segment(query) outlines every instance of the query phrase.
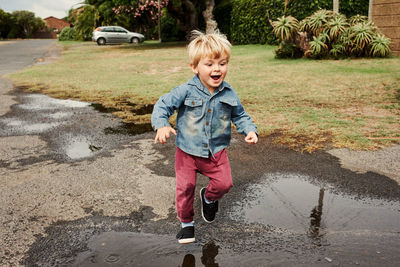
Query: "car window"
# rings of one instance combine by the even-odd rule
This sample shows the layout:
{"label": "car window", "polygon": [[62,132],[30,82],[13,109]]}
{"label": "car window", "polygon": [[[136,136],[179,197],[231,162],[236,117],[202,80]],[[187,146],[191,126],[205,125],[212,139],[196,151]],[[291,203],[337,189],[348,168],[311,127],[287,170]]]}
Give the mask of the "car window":
{"label": "car window", "polygon": [[113,32],[113,28],[111,27],[106,27],[105,29],[104,27],[102,31],[105,32]]}
{"label": "car window", "polygon": [[117,32],[123,33],[127,33],[128,32],[124,30],[124,29],[116,27],[117,28],[115,28]]}

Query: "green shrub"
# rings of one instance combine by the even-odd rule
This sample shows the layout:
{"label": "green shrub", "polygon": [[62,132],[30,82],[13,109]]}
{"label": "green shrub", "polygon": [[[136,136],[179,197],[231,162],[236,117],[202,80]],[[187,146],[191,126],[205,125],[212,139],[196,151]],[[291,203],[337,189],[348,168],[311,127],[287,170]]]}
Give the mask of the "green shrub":
{"label": "green shrub", "polygon": [[233,5],[232,0],[216,0],[215,3],[215,7],[213,11],[214,18],[218,24],[218,27],[221,32],[225,34],[228,38],[229,39],[231,39],[231,27],[230,29],[231,21],[231,16]]}
{"label": "green shrub", "polygon": [[74,28],[71,28],[67,27],[63,29],[59,35],[58,40],[61,41],[71,41],[76,40],[76,32]]}
{"label": "green shrub", "polygon": [[284,1],[278,4],[280,8],[278,9],[271,10],[272,5],[278,1],[258,0],[235,0],[233,6],[231,17],[231,39],[234,44],[252,44],[259,43],[263,44],[268,43],[276,43],[276,39],[272,31],[272,27],[268,21],[267,12],[268,11],[271,17],[276,18],[282,14],[281,10],[283,10]]}
{"label": "green shrub", "polygon": [[[318,59],[332,57],[336,59],[346,57],[362,57],[366,56],[379,57],[385,57],[390,55],[390,39],[383,36],[373,22],[368,21],[365,16],[358,15],[352,16],[349,20],[342,14],[335,14],[331,11],[323,10],[318,10],[310,16],[305,18],[299,23],[297,28],[289,24],[285,16],[271,23],[274,27],[273,31],[278,39],[280,39],[281,44],[275,52],[277,57],[281,58],[289,54],[287,51],[290,44],[298,46],[298,48],[305,52],[304,56],[311,58]],[[299,39],[303,36],[307,36],[307,39]],[[310,36],[312,36],[312,40],[308,42]],[[297,22],[293,17],[292,22]],[[291,37],[296,36],[295,40]]]}
{"label": "green shrub", "polygon": [[[284,0],[232,0],[231,27],[231,39],[234,43],[239,44],[261,43],[278,44],[277,40],[275,36],[272,32],[273,27],[269,24],[269,19],[275,20],[279,17],[286,16],[292,16],[296,18],[300,21],[309,16],[318,10],[323,9],[332,10],[333,0],[303,0],[289,1],[285,15],[284,12]],[[367,15],[368,11],[368,4],[369,0],[354,0],[350,1],[340,1],[340,12],[348,17],[356,14]]]}
{"label": "green shrub", "polygon": [[[165,13],[161,18],[161,37],[163,42],[169,41],[173,41],[184,40],[185,36],[185,33],[179,30],[176,20],[171,17],[168,13],[169,12],[165,12]],[[158,31],[158,29],[155,30]]]}

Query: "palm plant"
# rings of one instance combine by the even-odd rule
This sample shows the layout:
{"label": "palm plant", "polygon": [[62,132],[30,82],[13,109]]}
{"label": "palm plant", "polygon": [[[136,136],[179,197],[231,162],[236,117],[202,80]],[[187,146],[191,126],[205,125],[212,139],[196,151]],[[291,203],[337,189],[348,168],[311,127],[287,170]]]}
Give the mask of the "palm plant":
{"label": "palm plant", "polygon": [[349,21],[351,25],[355,25],[356,24],[366,22],[368,21],[368,17],[361,15],[357,15],[359,14],[355,15],[351,17],[350,17]]}
{"label": "palm plant", "polygon": [[370,54],[371,55],[374,57],[385,57],[389,55],[390,55],[390,46],[391,40],[388,38],[381,34],[378,34],[374,36],[374,38],[371,43]]}
{"label": "palm plant", "polygon": [[374,33],[375,29],[371,27],[372,26],[368,23],[360,23],[356,24],[350,28],[351,33],[349,37],[354,43],[356,47],[362,50],[363,49],[373,40]]}
{"label": "palm plant", "polygon": [[278,17],[277,21],[272,22],[273,29],[273,33],[283,42],[289,42],[293,40],[295,35],[298,30],[299,26],[298,20],[295,18],[291,16],[283,16],[279,18]]}
{"label": "palm plant", "polygon": [[344,48],[343,54],[351,55],[351,51],[353,46],[353,43],[349,36],[351,35],[351,31],[350,28],[347,28],[342,34],[339,39],[338,39],[336,44],[341,44]]}
{"label": "palm plant", "polygon": [[310,16],[307,22],[307,26],[314,35],[317,36],[321,33],[325,25],[328,21],[334,15],[332,11],[322,9],[315,12],[315,13]]}
{"label": "palm plant", "polygon": [[309,23],[310,17],[307,17],[305,18],[299,22],[299,31],[304,32],[311,32],[310,27],[310,21]]}
{"label": "palm plant", "polygon": [[333,44],[331,50],[329,52],[330,55],[337,59],[345,55],[346,49],[345,45],[341,43],[336,43],[338,44]]}
{"label": "palm plant", "polygon": [[77,39],[82,40],[89,40],[91,36],[92,31],[94,30],[99,19],[99,14],[97,10],[94,6],[87,4],[89,5],[85,5],[78,10],[76,15],[75,26],[76,31]]}
{"label": "palm plant", "polygon": [[305,53],[307,57],[319,58],[323,57],[326,53],[328,49],[328,46],[324,41],[326,37],[326,35],[325,34],[321,34],[321,35],[313,37],[313,41],[310,42],[310,49]]}
{"label": "palm plant", "polygon": [[328,21],[327,25],[329,30],[328,30],[330,38],[333,40],[333,39],[337,39],[349,26],[349,24],[347,21],[346,17],[343,15],[335,14],[335,15],[332,19]]}

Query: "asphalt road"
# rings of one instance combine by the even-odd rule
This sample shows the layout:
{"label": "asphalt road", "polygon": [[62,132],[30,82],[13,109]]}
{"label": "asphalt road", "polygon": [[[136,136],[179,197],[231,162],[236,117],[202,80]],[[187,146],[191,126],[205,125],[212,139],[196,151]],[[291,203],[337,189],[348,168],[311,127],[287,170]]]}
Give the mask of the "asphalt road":
{"label": "asphalt road", "polygon": [[[374,152],[358,152],[346,150],[321,151],[311,154],[302,154],[273,144],[265,137],[255,146],[247,146],[240,135],[234,135],[229,151],[235,187],[221,200],[217,221],[211,225],[203,222],[198,212],[195,217],[197,242],[191,245],[181,246],[173,239],[179,227],[174,207],[174,140],[164,145],[153,145],[153,132],[140,133],[143,128],[124,124],[107,113],[100,112],[97,105],[69,100],[59,100],[38,94],[24,93],[3,77],[0,81],[0,164],[1,189],[0,202],[0,266],[196,266],[288,266],[331,265],[396,266],[400,260],[400,223],[399,150],[397,146]],[[0,44],[0,75],[11,73],[33,64],[47,64],[59,51],[53,40],[29,40]],[[199,175],[198,188],[207,184],[207,178]],[[199,212],[199,201],[196,195],[195,208]]]}

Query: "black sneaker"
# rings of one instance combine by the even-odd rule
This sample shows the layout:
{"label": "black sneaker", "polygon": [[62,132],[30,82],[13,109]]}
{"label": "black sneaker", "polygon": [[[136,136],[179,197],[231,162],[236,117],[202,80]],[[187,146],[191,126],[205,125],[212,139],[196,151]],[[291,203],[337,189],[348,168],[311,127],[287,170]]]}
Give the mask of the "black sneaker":
{"label": "black sneaker", "polygon": [[194,226],[189,226],[187,227],[181,228],[181,229],[176,236],[177,239],[180,244],[186,244],[190,243],[195,242],[194,231]]}
{"label": "black sneaker", "polygon": [[216,212],[218,212],[218,201],[214,201],[213,203],[207,204],[205,201],[204,196],[206,188],[202,188],[200,191],[201,206],[202,216],[204,220],[208,223],[212,223],[215,219]]}

